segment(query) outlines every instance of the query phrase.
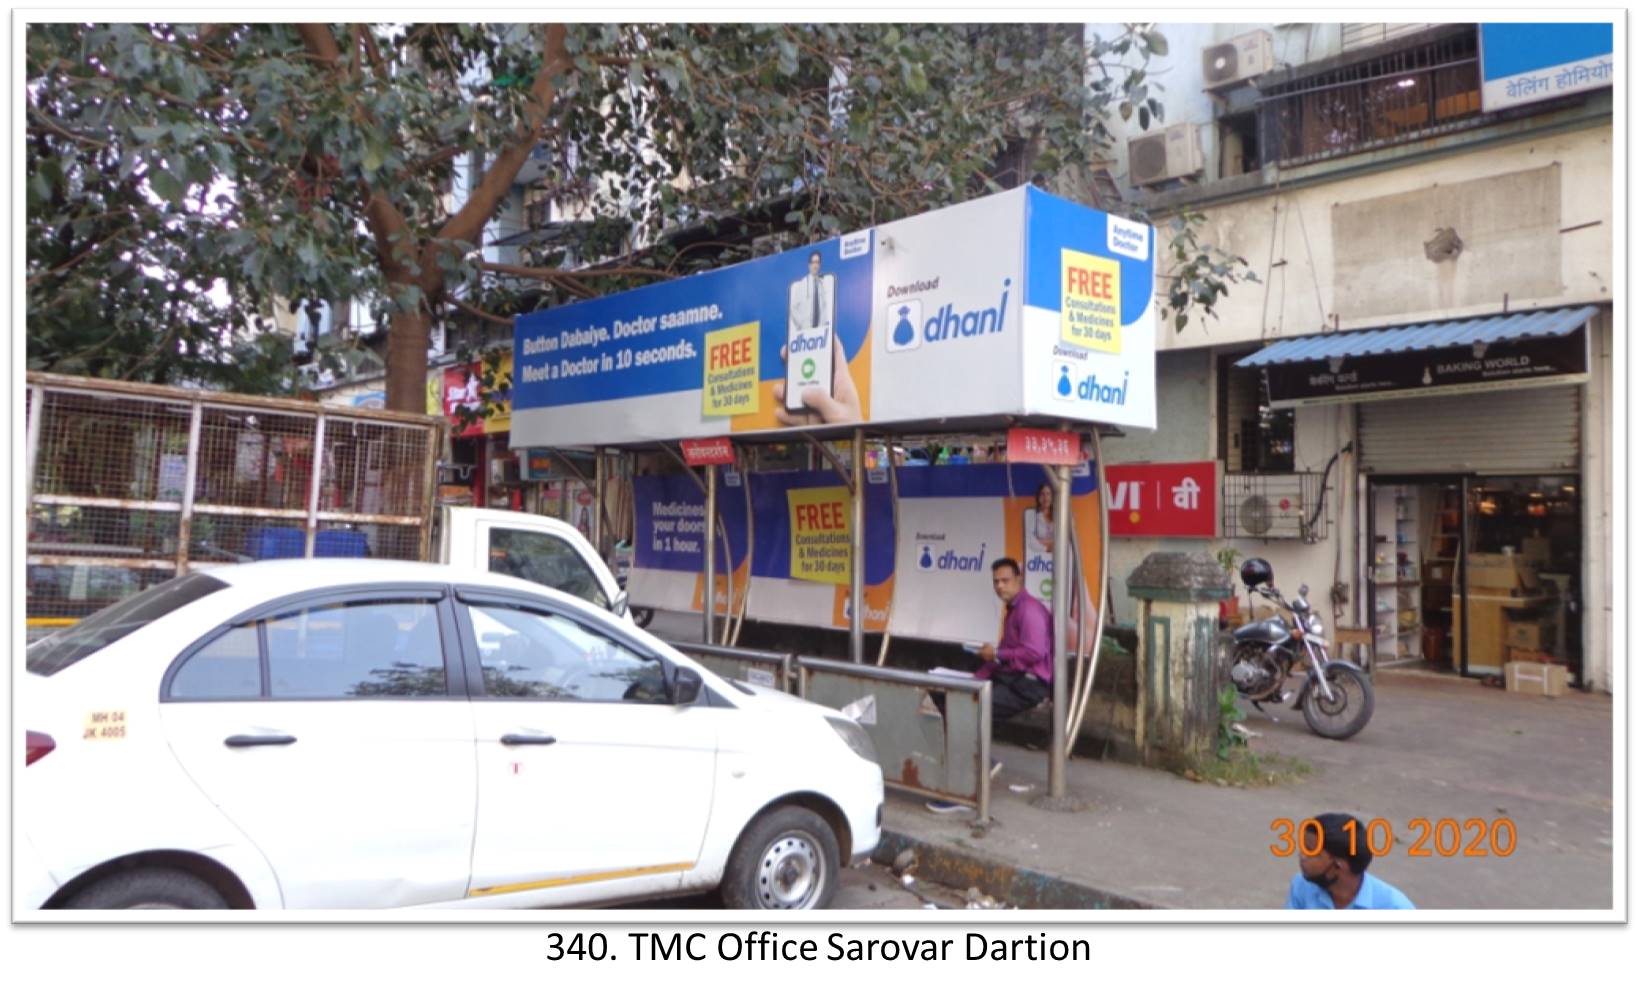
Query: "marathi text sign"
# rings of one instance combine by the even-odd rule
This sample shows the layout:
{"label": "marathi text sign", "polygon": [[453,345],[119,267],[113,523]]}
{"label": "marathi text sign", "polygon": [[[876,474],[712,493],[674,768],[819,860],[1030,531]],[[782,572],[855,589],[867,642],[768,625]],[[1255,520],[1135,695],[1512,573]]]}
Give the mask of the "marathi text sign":
{"label": "marathi text sign", "polygon": [[1216,537],[1219,533],[1218,471],[1216,461],[1183,463],[1123,465],[1108,467],[1107,480],[1110,498],[1110,535],[1124,537]]}
{"label": "marathi text sign", "polygon": [[1008,431],[1006,454],[1008,462],[1075,466],[1083,460],[1079,434],[1065,431],[1022,428],[1013,428]]}
{"label": "marathi text sign", "polygon": [[1612,23],[1496,23],[1480,25],[1481,101],[1485,113],[1612,85],[1615,73]]}
{"label": "marathi text sign", "polygon": [[734,463],[734,449],[731,441],[727,436],[708,439],[690,439],[681,441],[681,449],[686,463],[691,466],[720,465],[729,465]]}

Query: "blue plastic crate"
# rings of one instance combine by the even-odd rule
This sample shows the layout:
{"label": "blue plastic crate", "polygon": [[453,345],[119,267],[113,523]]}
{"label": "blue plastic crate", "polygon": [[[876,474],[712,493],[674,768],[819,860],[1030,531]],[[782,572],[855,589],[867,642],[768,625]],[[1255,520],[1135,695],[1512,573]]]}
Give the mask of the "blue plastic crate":
{"label": "blue plastic crate", "polygon": [[[305,534],[302,529],[293,527],[259,527],[250,531],[247,537],[246,554],[255,560],[297,558],[305,556]],[[349,530],[320,530],[316,536],[314,553],[315,557],[367,557],[369,553],[367,537],[362,533]]]}
{"label": "blue plastic crate", "polygon": [[292,527],[258,527],[249,531],[246,540],[246,554],[256,560],[303,557],[305,553],[305,535],[303,529]]}
{"label": "blue plastic crate", "polygon": [[323,530],[318,533],[315,542],[315,557],[367,557],[369,553],[367,538],[363,533],[346,530]]}

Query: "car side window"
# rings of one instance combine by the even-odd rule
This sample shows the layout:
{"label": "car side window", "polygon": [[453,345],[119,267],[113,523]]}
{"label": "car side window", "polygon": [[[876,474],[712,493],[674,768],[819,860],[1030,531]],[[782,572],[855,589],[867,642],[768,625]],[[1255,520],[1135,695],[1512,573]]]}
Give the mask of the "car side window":
{"label": "car side window", "polygon": [[309,607],[266,620],[270,696],[275,699],[316,699],[443,696],[449,692],[435,601],[386,600],[343,603]]}
{"label": "car side window", "polygon": [[172,677],[169,693],[171,700],[231,700],[260,698],[261,692],[260,648],[256,624],[252,623],[233,627],[190,655]]}
{"label": "car side window", "polygon": [[541,699],[557,701],[663,703],[670,702],[660,662],[641,657],[620,644],[568,618],[537,611],[505,607],[474,605],[468,607],[479,654],[487,697]]}
{"label": "car side window", "polygon": [[605,609],[609,607],[607,596],[594,572],[575,548],[561,538],[527,530],[505,528],[496,526],[489,530],[490,571],[548,586],[579,598]]}

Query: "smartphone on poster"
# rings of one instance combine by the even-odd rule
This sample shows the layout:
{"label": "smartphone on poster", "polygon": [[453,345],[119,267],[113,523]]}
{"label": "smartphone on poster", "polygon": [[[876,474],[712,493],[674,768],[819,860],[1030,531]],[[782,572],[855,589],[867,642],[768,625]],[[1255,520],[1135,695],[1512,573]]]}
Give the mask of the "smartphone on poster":
{"label": "smartphone on poster", "polygon": [[803,328],[791,327],[788,333],[785,384],[785,408],[792,413],[805,413],[811,411],[802,401],[802,392],[808,388],[818,386],[828,395],[833,393],[834,357],[833,328],[829,322],[815,327]]}

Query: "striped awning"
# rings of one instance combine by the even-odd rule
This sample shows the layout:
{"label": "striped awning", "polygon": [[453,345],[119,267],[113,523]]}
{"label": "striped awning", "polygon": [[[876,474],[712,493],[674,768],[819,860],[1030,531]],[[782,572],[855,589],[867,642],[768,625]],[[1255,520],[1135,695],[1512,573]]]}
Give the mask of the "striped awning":
{"label": "striped awning", "polygon": [[1350,332],[1298,337],[1275,342],[1234,364],[1238,367],[1257,367],[1399,353],[1411,353],[1477,344],[1566,336],[1583,327],[1599,310],[1593,306],[1583,306]]}

